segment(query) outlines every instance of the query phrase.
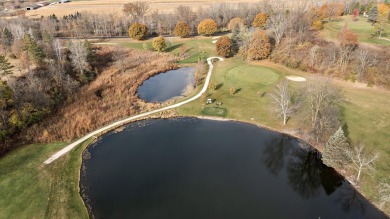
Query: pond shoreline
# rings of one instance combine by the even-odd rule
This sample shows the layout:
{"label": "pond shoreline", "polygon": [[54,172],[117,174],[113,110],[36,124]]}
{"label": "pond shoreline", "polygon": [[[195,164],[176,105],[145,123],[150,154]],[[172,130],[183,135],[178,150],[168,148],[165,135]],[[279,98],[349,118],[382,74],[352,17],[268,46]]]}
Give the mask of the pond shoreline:
{"label": "pond shoreline", "polygon": [[[161,116],[152,116],[135,120],[121,126],[121,131],[117,128],[105,133],[103,133],[97,138],[83,149],[82,158],[82,162],[80,170],[79,183],[79,187],[80,195],[82,198],[85,206],[89,213],[91,218],[94,218],[92,211],[92,207],[88,201],[84,201],[84,197],[86,197],[84,188],[81,187],[81,183],[80,181],[85,169],[84,154],[88,152],[88,148],[94,145],[98,142],[100,137],[106,134],[111,132],[116,133],[123,131],[125,127],[132,123],[141,121],[163,119],[178,119],[178,120],[182,119],[191,118],[203,120],[219,121],[224,122],[235,122],[243,124],[250,125],[254,126],[258,128],[273,132],[293,138],[307,145],[315,150],[319,152],[318,148],[309,143],[300,137],[296,135],[279,130],[274,129],[266,126],[246,121],[241,121],[236,119],[215,117],[203,116],[179,116],[175,115]],[[339,175],[352,187],[356,190],[358,194],[365,198],[370,205],[378,210],[378,211],[383,212],[361,193],[357,187],[353,184],[342,174],[338,171],[334,169],[335,172]]]}

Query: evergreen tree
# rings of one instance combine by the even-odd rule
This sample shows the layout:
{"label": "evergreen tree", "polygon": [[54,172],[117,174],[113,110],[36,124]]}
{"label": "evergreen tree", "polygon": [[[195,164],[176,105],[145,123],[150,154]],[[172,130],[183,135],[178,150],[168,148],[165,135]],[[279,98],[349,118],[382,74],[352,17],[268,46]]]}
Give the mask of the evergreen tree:
{"label": "evergreen tree", "polygon": [[30,34],[25,34],[23,41],[23,50],[27,52],[30,58],[37,66],[41,66],[43,62],[44,56],[44,54],[42,50],[37,43],[31,36]]}
{"label": "evergreen tree", "polygon": [[239,38],[240,31],[240,28],[238,24],[236,24],[233,29],[232,31],[232,35],[231,39],[232,43],[232,51],[234,54],[238,52],[239,48],[239,44],[240,38],[239,40],[240,36]]}
{"label": "evergreen tree", "polygon": [[84,47],[86,48],[87,54],[87,62],[91,65],[95,62],[96,58],[96,55],[92,47],[91,41],[90,43],[88,40],[85,40],[84,43]]}
{"label": "evergreen tree", "polygon": [[348,157],[346,153],[347,149],[349,149],[349,144],[347,138],[344,134],[344,132],[341,127],[340,127],[329,139],[325,147],[324,151],[322,155],[322,160],[325,165],[332,167],[339,168],[344,166],[348,161]]}
{"label": "evergreen tree", "polygon": [[2,43],[7,47],[8,47],[8,48],[12,46],[14,39],[14,38],[11,32],[6,28],[4,28],[4,29],[1,36]]}
{"label": "evergreen tree", "polygon": [[6,56],[0,55],[0,76],[6,76],[6,77],[11,74],[13,73],[12,70],[13,67],[15,67],[11,65],[5,57]]}
{"label": "evergreen tree", "polygon": [[368,21],[373,23],[376,22],[376,21],[378,17],[378,9],[376,5],[374,6],[373,6],[368,14]]}

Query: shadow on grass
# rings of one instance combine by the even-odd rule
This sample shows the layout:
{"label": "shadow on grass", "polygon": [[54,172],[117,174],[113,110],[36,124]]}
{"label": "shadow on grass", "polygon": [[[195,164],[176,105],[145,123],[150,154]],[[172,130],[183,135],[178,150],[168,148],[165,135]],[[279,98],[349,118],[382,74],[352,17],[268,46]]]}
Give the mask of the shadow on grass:
{"label": "shadow on grass", "polygon": [[184,44],[177,44],[172,46],[171,46],[164,51],[168,52],[171,52],[183,45]]}
{"label": "shadow on grass", "polygon": [[225,83],[219,83],[216,87],[215,91],[216,90],[217,90],[221,88],[224,84]]}

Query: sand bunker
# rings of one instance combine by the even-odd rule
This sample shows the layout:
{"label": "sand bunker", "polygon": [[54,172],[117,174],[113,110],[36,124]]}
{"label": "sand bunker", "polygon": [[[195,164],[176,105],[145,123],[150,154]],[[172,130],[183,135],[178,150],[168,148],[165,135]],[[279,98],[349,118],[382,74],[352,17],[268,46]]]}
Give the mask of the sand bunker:
{"label": "sand bunker", "polygon": [[297,76],[286,76],[287,79],[293,81],[299,82],[303,82],[306,81],[306,78],[301,77]]}
{"label": "sand bunker", "polygon": [[216,36],[211,39],[217,39],[221,37],[222,36]]}
{"label": "sand bunker", "polygon": [[215,44],[217,41],[218,40],[214,40],[211,42]]}

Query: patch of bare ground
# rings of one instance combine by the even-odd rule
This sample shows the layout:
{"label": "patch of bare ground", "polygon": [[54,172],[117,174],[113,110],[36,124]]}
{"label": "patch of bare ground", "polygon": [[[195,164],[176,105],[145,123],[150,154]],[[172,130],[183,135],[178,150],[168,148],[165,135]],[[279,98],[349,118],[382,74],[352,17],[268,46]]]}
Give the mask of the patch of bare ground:
{"label": "patch of bare ground", "polygon": [[[123,73],[119,70],[116,63],[112,63],[108,68],[103,69],[94,81],[80,89],[74,97],[53,115],[41,122],[28,129],[25,134],[30,141],[39,142],[70,141],[86,134],[98,128],[123,118],[153,109],[161,107],[161,103],[147,103],[137,97],[137,89],[145,80],[154,75],[177,67],[176,63],[177,57],[170,54],[160,54],[153,52],[128,49],[126,52],[126,71]],[[101,51],[110,53],[110,47],[102,47]]]}

